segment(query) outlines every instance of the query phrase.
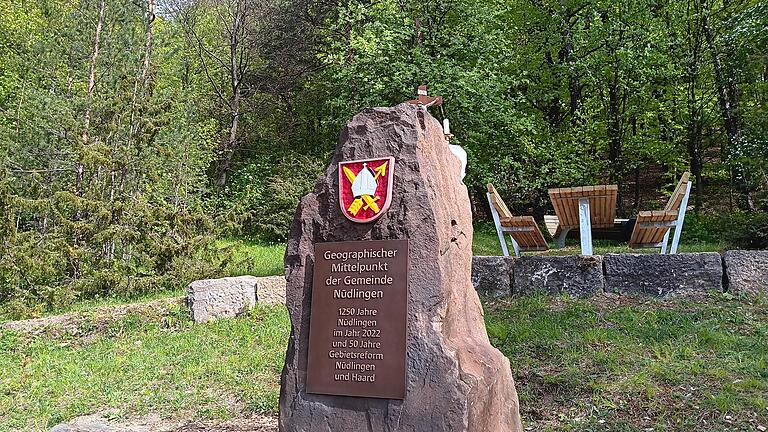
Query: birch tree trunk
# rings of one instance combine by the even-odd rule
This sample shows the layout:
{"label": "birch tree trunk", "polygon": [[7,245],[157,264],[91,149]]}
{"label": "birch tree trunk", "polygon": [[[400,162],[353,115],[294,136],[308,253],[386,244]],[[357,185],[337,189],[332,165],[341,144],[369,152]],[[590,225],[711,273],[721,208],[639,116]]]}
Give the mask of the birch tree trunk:
{"label": "birch tree trunk", "polygon": [[[106,7],[105,0],[100,0],[98,16],[95,30],[93,46],[89,69],[89,78],[87,90],[83,129],[81,137],[83,148],[79,154],[76,169],[76,193],[78,197],[83,197],[84,158],[84,154],[89,143],[90,139],[90,126],[92,111],[93,96],[96,83],[96,72],[101,40],[101,34],[103,27]],[[80,219],[81,213],[79,208],[76,213],[76,219]]]}

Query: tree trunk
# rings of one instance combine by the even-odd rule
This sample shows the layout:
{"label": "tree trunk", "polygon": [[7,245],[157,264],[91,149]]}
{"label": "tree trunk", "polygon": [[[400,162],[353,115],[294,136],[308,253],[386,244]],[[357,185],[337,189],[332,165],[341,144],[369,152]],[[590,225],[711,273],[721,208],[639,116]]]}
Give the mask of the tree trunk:
{"label": "tree trunk", "polygon": [[697,91],[700,66],[700,57],[702,46],[701,33],[697,30],[698,26],[689,27],[689,49],[691,56],[687,68],[687,101],[689,117],[687,128],[687,141],[686,145],[688,153],[690,169],[696,180],[695,195],[695,209],[698,213],[702,208],[704,194],[702,173],[703,165],[702,130],[703,126],[702,121],[703,109],[700,105]]}
{"label": "tree trunk", "polygon": [[570,15],[566,11],[565,2],[561,0],[560,3],[563,17],[561,23],[561,35],[563,39],[563,46],[560,52],[560,63],[566,66],[568,73],[569,105],[571,121],[574,125],[577,121],[577,112],[579,111],[581,103],[581,84],[580,79],[575,70],[576,59],[574,52],[574,45],[572,29],[570,21]]}
{"label": "tree trunk", "polygon": [[138,133],[140,118],[138,122],[135,117],[136,111],[135,106],[141,94],[145,93],[149,85],[148,77],[151,65],[151,59],[153,47],[153,24],[156,17],[155,13],[156,5],[156,0],[147,0],[146,19],[146,25],[144,49],[144,57],[140,71],[135,83],[132,98],[132,105],[130,132],[129,141]]}
{"label": "tree trunk", "polygon": [[86,108],[84,116],[84,123],[83,132],[81,137],[84,148],[79,157],[76,169],[76,194],[82,198],[83,192],[84,161],[83,163],[85,148],[89,143],[90,137],[90,123],[92,111],[92,103],[94,91],[96,83],[96,70],[100,47],[101,37],[101,32],[103,27],[105,12],[105,0],[100,0],[99,5],[99,13],[96,26],[93,46],[89,70],[89,77],[86,100]]}
{"label": "tree trunk", "polygon": [[[718,48],[709,20],[710,11],[705,0],[702,0],[702,28],[712,58],[712,62],[715,75],[715,82],[720,112],[727,138],[728,147],[724,152],[724,160],[729,161],[731,153],[740,140],[741,134],[741,128],[738,110],[738,86],[732,72],[724,66],[722,56]],[[733,166],[731,180],[745,199],[741,206],[744,210],[755,211],[755,206],[749,186],[746,179],[746,173],[742,166],[738,163]]]}
{"label": "tree trunk", "polygon": [[[619,86],[618,65],[614,64],[614,77],[609,84],[609,100],[607,126],[607,135],[609,147],[609,160],[611,164],[611,181],[618,185],[617,207],[619,211],[623,211],[623,191],[622,187],[624,172],[624,166],[622,146],[622,127],[621,92]],[[618,58],[614,60],[618,63]]]}
{"label": "tree trunk", "polygon": [[[136,136],[140,131],[142,118],[137,118],[136,103],[140,100],[144,101],[148,100],[152,92],[152,86],[150,76],[152,52],[153,52],[153,25],[156,18],[156,4],[157,0],[147,0],[146,5],[146,24],[144,50],[144,56],[141,68],[135,83],[132,97],[131,110],[130,125],[128,141],[129,146],[133,143]],[[122,193],[125,189],[127,173],[127,166],[122,166],[121,171],[120,189]],[[140,157],[141,145],[136,149]]]}
{"label": "tree trunk", "polygon": [[222,187],[226,184],[227,177],[231,169],[232,160],[238,144],[238,130],[240,113],[241,93],[241,70],[242,64],[239,56],[242,42],[241,38],[241,34],[244,24],[244,5],[238,1],[233,16],[233,21],[230,36],[230,82],[232,94],[230,102],[230,112],[231,118],[228,136],[224,149],[223,156],[219,166],[219,175],[216,182],[217,186]]}
{"label": "tree trunk", "polygon": [[702,143],[702,126],[695,91],[695,81],[689,84],[691,89],[689,94],[690,116],[688,127],[688,139],[687,146],[689,157],[690,169],[696,180],[695,195],[695,206],[697,212],[702,208],[704,192],[702,175],[703,163],[701,141]]}
{"label": "tree trunk", "polygon": [[[99,11],[95,30],[93,48],[89,68],[89,78],[86,99],[86,106],[84,116],[83,132],[81,136],[83,147],[79,153],[76,168],[75,194],[82,199],[84,195],[83,179],[84,181],[85,152],[90,140],[90,123],[92,112],[92,104],[96,81],[96,72],[101,40],[101,34],[103,27],[106,7],[105,0],[100,0],[99,5]],[[79,220],[83,217],[79,204],[74,216],[75,220]],[[76,268],[75,274],[77,278],[79,272]]]}
{"label": "tree trunk", "polygon": [[153,24],[156,17],[155,13],[157,0],[147,0],[147,26],[145,38],[145,44],[144,59],[139,82],[146,86],[147,82],[147,77],[150,69],[152,49],[153,49]]}
{"label": "tree trunk", "polygon": [[738,139],[740,135],[740,126],[738,116],[738,102],[735,97],[737,93],[737,87],[735,81],[735,77],[728,76],[723,65],[722,57],[717,47],[708,17],[709,11],[706,6],[706,2],[703,2],[702,28],[711,54],[717,89],[718,101],[729,145],[733,145]]}
{"label": "tree trunk", "polygon": [[217,182],[217,186],[222,187],[226,184],[228,174],[231,169],[231,164],[237,144],[237,137],[239,122],[239,116],[240,96],[239,91],[233,96],[231,108],[231,119],[228,137],[223,157],[220,164],[219,175]]}

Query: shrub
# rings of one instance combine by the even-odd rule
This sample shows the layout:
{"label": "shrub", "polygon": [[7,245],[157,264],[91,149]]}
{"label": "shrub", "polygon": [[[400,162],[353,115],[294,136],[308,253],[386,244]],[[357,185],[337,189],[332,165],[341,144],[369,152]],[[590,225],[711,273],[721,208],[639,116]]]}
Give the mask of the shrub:
{"label": "shrub", "polygon": [[231,184],[218,200],[218,209],[228,209],[225,216],[234,228],[232,234],[246,234],[252,237],[270,241],[282,241],[286,239],[299,202],[302,196],[309,192],[326,165],[326,161],[315,160],[305,156],[296,155],[270,161],[263,160],[250,163],[234,174]]}
{"label": "shrub", "polygon": [[757,249],[763,249],[768,248],[768,213],[760,212],[735,212],[729,213],[721,212],[719,213],[689,213],[686,217],[684,229],[684,235],[687,241],[697,241],[713,243],[725,243],[728,248]]}

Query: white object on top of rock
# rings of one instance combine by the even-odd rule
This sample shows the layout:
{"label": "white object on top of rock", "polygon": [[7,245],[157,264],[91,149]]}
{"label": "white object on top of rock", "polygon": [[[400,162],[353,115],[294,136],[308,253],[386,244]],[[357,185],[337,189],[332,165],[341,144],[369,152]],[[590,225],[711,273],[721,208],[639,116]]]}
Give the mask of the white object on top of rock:
{"label": "white object on top of rock", "polygon": [[450,130],[450,122],[447,117],[443,119],[443,132],[446,139],[449,143],[448,146],[450,151],[458,158],[461,163],[461,176],[460,181],[462,182],[466,175],[467,159],[467,153],[461,146],[457,145],[450,144],[450,140],[453,136]]}
{"label": "white object on top of rock", "polygon": [[467,154],[465,150],[461,146],[457,145],[449,144],[448,146],[450,151],[460,160],[462,168],[461,169],[461,178],[462,182],[466,174],[467,158]]}

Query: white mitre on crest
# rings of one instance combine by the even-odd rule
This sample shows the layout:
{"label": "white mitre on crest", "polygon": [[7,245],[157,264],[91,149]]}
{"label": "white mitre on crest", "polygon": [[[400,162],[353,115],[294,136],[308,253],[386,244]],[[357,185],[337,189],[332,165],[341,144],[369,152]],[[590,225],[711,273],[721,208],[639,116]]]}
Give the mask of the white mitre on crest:
{"label": "white mitre on crest", "polygon": [[367,163],[364,163],[363,168],[357,175],[351,187],[354,197],[358,197],[365,195],[373,196],[376,194],[377,182],[371,170],[367,167]]}

